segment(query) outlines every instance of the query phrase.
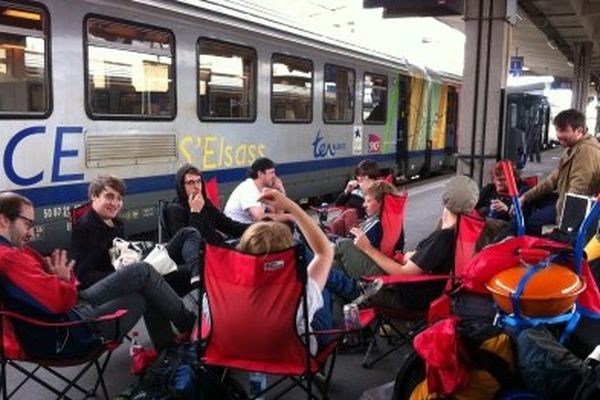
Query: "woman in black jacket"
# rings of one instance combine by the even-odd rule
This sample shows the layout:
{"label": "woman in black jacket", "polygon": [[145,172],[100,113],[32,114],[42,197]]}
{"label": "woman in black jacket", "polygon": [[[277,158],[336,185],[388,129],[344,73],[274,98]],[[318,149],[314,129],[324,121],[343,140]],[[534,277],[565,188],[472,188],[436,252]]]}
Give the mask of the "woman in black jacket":
{"label": "woman in black jacket", "polygon": [[206,191],[201,171],[189,163],[179,168],[176,174],[176,187],[177,197],[165,207],[164,214],[165,229],[168,236],[172,236],[181,229],[185,227],[191,227],[196,228],[207,243],[215,244],[223,242],[225,237],[239,238],[249,225],[237,222],[228,217],[212,204],[206,195]]}

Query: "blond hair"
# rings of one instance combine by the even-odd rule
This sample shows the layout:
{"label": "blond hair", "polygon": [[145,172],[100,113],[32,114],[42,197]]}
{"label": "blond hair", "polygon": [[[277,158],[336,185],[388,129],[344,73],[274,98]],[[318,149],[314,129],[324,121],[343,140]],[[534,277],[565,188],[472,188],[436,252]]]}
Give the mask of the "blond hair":
{"label": "blond hair", "polygon": [[395,187],[389,183],[385,181],[380,180],[372,183],[372,184],[365,188],[364,193],[369,195],[379,202],[382,202],[385,194],[392,194],[396,193]]}
{"label": "blond hair", "polygon": [[243,252],[253,254],[266,254],[279,251],[293,246],[293,239],[292,234],[288,226],[279,222],[269,221],[267,222],[257,222],[248,227],[242,236],[236,248]]}

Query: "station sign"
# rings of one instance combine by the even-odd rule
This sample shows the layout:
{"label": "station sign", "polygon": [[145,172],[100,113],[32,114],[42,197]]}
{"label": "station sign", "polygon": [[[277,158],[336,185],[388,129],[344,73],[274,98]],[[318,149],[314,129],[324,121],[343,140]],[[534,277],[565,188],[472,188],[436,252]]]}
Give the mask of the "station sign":
{"label": "station sign", "polygon": [[524,59],[524,57],[520,56],[512,56],[510,59],[509,73],[513,76],[521,76],[523,71]]}

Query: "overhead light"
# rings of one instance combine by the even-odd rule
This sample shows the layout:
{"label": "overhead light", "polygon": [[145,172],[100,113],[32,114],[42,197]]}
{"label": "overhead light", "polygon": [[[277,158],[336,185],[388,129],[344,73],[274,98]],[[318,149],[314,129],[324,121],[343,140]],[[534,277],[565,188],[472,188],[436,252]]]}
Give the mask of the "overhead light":
{"label": "overhead light", "polygon": [[551,49],[556,50],[557,48],[557,46],[555,42],[551,40],[548,40],[547,43],[548,45]]}
{"label": "overhead light", "polygon": [[567,61],[567,65],[570,67],[574,67],[574,63],[571,61]]}
{"label": "overhead light", "polygon": [[518,21],[522,22],[523,20],[524,22],[524,18],[520,13],[516,12],[518,13],[515,13],[515,15]]}
{"label": "overhead light", "polygon": [[522,71],[526,72],[530,71],[530,68],[528,67],[523,65],[522,67]]}
{"label": "overhead light", "polygon": [[6,16],[11,17],[36,21],[40,21],[41,19],[41,15],[37,13],[13,9],[5,9],[2,14]]}

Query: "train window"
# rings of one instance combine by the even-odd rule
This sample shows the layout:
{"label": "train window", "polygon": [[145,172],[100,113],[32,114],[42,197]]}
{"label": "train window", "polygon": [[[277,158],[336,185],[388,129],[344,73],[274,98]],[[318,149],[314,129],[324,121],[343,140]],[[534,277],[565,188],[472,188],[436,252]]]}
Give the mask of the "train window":
{"label": "train window", "polygon": [[376,125],[380,124],[382,125],[386,123],[387,113],[387,77],[382,75],[378,75],[365,72],[363,82],[363,92],[362,115],[363,123]]}
{"label": "train window", "polygon": [[273,122],[312,122],[312,98],[313,76],[313,64],[310,60],[279,54],[273,54],[272,59],[271,104],[271,117]]}
{"label": "train window", "polygon": [[47,14],[42,8],[4,1],[0,1],[0,117],[4,116],[25,115],[29,117],[45,117],[50,111],[48,45],[48,19]]}
{"label": "train window", "polygon": [[355,74],[353,70],[343,67],[326,64],[324,70],[324,104],[323,114],[324,122],[329,123],[352,123],[354,119]]}
{"label": "train window", "polygon": [[198,41],[198,113],[201,120],[222,121],[230,120],[241,121],[254,121],[256,117],[256,70],[257,60],[256,51],[252,48],[201,37]]}
{"label": "train window", "polygon": [[100,119],[171,119],[175,118],[174,65],[174,36],[170,31],[163,29],[113,20],[95,16],[90,16],[86,18],[86,36],[87,110],[90,117]]}

